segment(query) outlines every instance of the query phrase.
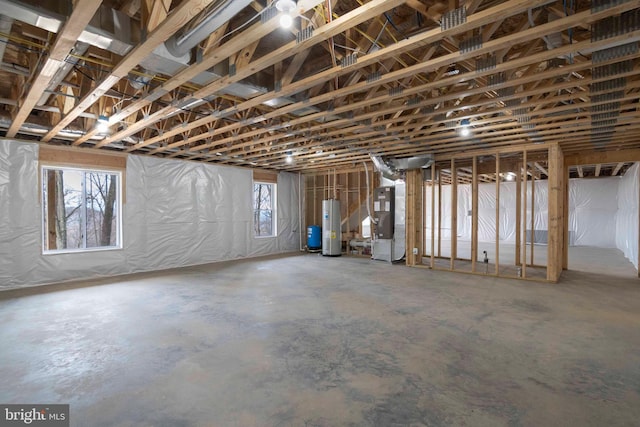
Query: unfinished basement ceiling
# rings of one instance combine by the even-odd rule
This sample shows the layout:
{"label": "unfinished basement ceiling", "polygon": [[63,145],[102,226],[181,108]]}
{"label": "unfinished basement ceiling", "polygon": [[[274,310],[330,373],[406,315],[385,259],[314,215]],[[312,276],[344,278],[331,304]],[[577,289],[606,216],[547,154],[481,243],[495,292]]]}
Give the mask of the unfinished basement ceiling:
{"label": "unfinished basement ceiling", "polygon": [[[636,148],[640,131],[638,66],[640,31],[640,1],[473,0],[441,2],[429,0],[299,0],[291,29],[281,28],[275,2],[231,0],[77,0],[75,10],[67,10],[70,2],[0,0],[0,55],[0,128],[7,137],[148,155],[283,170],[308,170],[349,167],[374,155],[411,156],[426,154],[444,155],[479,149],[498,149],[512,144],[558,142],[565,153]],[[108,131],[98,126],[99,119],[108,120]],[[471,134],[463,136],[461,129],[467,124]]]}

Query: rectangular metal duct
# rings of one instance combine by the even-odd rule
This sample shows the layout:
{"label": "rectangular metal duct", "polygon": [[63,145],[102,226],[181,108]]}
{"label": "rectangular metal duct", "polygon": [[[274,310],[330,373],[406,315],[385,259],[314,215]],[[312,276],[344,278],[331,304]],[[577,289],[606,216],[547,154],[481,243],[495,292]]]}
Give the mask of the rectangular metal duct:
{"label": "rectangular metal duct", "polygon": [[626,44],[612,47],[592,52],[592,63],[599,63],[627,56],[636,54],[638,51],[638,43],[636,42]]}
{"label": "rectangular metal duct", "polygon": [[617,89],[623,88],[626,86],[627,80],[624,76],[620,78],[617,78],[605,81],[593,83],[589,84],[589,89],[590,93],[595,93],[600,92],[611,91]]}

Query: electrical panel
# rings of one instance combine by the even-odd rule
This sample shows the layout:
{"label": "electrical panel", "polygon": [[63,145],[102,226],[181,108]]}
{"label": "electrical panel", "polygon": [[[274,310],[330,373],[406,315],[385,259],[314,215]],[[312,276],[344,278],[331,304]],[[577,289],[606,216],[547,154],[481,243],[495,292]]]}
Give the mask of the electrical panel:
{"label": "electrical panel", "polygon": [[375,234],[378,239],[393,239],[394,231],[395,194],[395,187],[381,187],[374,190],[374,215],[378,222],[375,227]]}

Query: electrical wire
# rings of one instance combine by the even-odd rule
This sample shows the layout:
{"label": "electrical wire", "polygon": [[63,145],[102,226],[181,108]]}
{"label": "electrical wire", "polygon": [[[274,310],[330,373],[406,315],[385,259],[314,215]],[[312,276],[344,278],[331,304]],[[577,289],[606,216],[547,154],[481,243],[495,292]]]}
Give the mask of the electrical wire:
{"label": "electrical wire", "polygon": [[271,0],[273,1],[269,2],[267,6],[247,21],[231,31],[221,36],[220,41],[241,30],[246,27],[252,22],[254,21],[262,15],[265,11],[271,7],[276,0]]}

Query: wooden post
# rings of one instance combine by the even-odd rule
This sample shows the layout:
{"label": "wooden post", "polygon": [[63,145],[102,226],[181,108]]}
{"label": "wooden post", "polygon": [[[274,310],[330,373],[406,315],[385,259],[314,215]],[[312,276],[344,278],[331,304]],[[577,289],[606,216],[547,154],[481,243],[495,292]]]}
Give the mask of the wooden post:
{"label": "wooden post", "polygon": [[478,184],[477,157],[474,156],[472,162],[472,184],[471,188],[472,202],[472,221],[471,252],[472,272],[476,272],[476,267],[478,255],[478,194],[479,188]]}
{"label": "wooden post", "polygon": [[535,174],[532,174],[531,189],[531,220],[530,224],[531,234],[530,251],[531,249],[530,256],[530,265],[533,266],[534,264],[534,248],[535,226],[535,180]]}
{"label": "wooden post", "polygon": [[317,218],[317,175],[314,175],[313,182],[313,225],[318,225]]}
{"label": "wooden post", "polygon": [[[430,268],[434,269],[435,265],[435,228],[435,189],[436,167],[434,163],[431,167],[431,176],[432,180],[431,195],[431,249]],[[438,177],[438,181],[440,181],[440,177]]]}
{"label": "wooden post", "polygon": [[564,187],[563,196],[564,201],[563,204],[563,243],[563,270],[568,269],[569,247],[569,184],[570,174],[568,165],[565,164],[564,170],[563,183],[563,189]]}
{"label": "wooden post", "polygon": [[[413,266],[421,264],[421,258],[423,253],[422,242],[422,222],[420,218],[422,207],[423,192],[422,185],[422,170],[411,170],[407,171],[406,182],[406,242],[407,248],[406,261],[406,265]],[[417,255],[412,251],[417,248]]]}
{"label": "wooden post", "polygon": [[522,224],[523,226],[523,234],[524,238],[522,242],[523,246],[522,257],[521,261],[522,269],[522,277],[526,279],[526,254],[527,250],[526,237],[527,215],[527,201],[528,175],[527,152],[526,149],[523,153],[523,174],[522,172],[523,180],[523,213],[524,219]]}
{"label": "wooden post", "polygon": [[362,200],[361,195],[361,178],[362,172],[358,170],[357,175],[357,183],[358,187],[357,191],[358,209],[358,233],[360,238],[363,238],[362,221],[363,221],[361,209],[361,205],[360,201]]}
{"label": "wooden post", "polygon": [[451,159],[451,250],[450,269],[454,271],[455,259],[457,256],[457,172],[455,168],[455,159]]}
{"label": "wooden post", "polygon": [[522,204],[521,197],[522,193],[521,184],[522,177],[521,168],[521,164],[517,162],[517,170],[515,182],[516,182],[516,221],[515,228],[516,226],[515,241],[515,262],[516,266],[521,265],[521,257],[520,253],[521,245],[521,210]]}
{"label": "wooden post", "polygon": [[442,170],[443,169],[439,168],[438,185],[438,257],[442,257],[441,250],[441,244],[442,222]]}
{"label": "wooden post", "polygon": [[549,196],[548,217],[549,228],[548,233],[547,279],[553,282],[557,282],[561,276],[563,261],[563,246],[564,202],[563,187],[564,161],[562,151],[558,144],[553,144],[549,149],[549,166],[548,170],[549,174],[548,189]]}
{"label": "wooden post", "polygon": [[496,213],[496,228],[495,261],[495,272],[496,276],[499,275],[499,258],[500,224],[500,186],[501,182],[500,173],[500,155],[496,154]]}

